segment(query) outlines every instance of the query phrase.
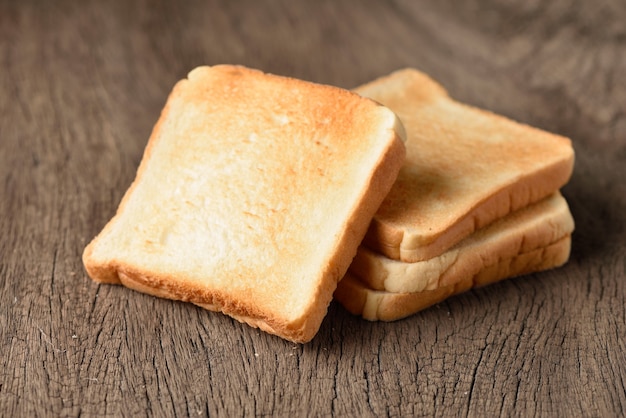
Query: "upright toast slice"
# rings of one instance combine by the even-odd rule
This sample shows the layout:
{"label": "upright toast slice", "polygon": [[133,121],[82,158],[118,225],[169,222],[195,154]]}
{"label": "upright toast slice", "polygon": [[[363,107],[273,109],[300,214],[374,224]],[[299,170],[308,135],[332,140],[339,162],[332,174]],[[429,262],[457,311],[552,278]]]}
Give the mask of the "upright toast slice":
{"label": "upright toast slice", "polygon": [[174,88],[153,131],[135,179],[111,221],[84,251],[83,259],[88,274],[97,282],[116,283],[150,294],[190,302],[221,312],[293,342],[309,341],[318,330],[338,281],[344,275],[374,214],[396,178],[405,156],[402,125],[391,110],[351,92],[235,66],[197,67]]}
{"label": "upright toast slice", "polygon": [[393,110],[402,120],[407,132],[407,159],[394,186],[376,214],[365,239],[365,245],[391,258],[409,262],[425,260],[441,254],[474,231],[513,211],[538,201],[556,191],[568,181],[573,169],[574,153],[569,139],[511,121],[503,117],[462,104],[450,98],[442,87],[427,76],[413,69],[404,69],[373,81],[355,89],[361,95],[372,98]]}
{"label": "upright toast slice", "polygon": [[360,246],[357,254],[349,270],[371,289],[399,293],[410,293],[435,289],[453,284],[467,277],[472,277],[485,268],[495,264],[500,260],[508,259],[552,244],[573,232],[574,222],[565,199],[557,192],[544,199],[510,214],[475,232],[441,255],[427,260],[411,263],[393,260]]}

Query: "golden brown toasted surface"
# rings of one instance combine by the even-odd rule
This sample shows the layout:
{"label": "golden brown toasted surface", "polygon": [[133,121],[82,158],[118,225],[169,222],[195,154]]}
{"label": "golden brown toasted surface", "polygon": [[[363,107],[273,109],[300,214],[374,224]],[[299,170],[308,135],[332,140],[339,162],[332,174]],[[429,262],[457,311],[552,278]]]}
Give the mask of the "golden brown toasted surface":
{"label": "golden brown toasted surface", "polygon": [[537,201],[554,192],[567,182],[573,169],[574,155],[570,140],[455,101],[449,97],[443,88],[427,76],[413,69],[407,69],[396,72],[355,89],[360,94],[372,98],[393,110],[402,120],[407,132],[407,159],[392,189],[376,214],[365,241],[366,245],[394,259],[410,262],[428,259],[441,254],[474,231],[515,210]]}
{"label": "golden brown toasted surface", "polygon": [[198,67],[176,85],[154,129],[134,181],[122,201],[115,216],[85,250],[83,258],[88,274],[96,281],[116,283],[159,296],[189,301],[246,321],[292,341],[308,341],[316,334],[338,280],[343,276],[372,217],[396,178],[404,158],[401,125],[395,115],[384,107],[345,90],[267,74],[238,66]]}
{"label": "golden brown toasted surface", "polygon": [[574,231],[574,222],[565,199],[557,192],[544,199],[514,212],[475,232],[441,255],[427,260],[411,263],[390,259],[361,246],[349,270],[370,288],[398,293],[409,293],[434,289],[455,283],[464,277],[472,277],[485,267],[494,264],[501,259],[506,259],[551,244]]}
{"label": "golden brown toasted surface", "polygon": [[457,294],[467,291],[473,287],[482,286],[512,277],[554,268],[563,265],[569,257],[572,236],[568,235],[553,243],[541,248],[518,254],[512,257],[500,259],[496,263],[483,267],[477,274],[465,276],[458,282],[430,290],[410,293],[396,293],[371,289],[357,278],[349,273],[340,282],[335,292],[335,298],[350,312],[371,321],[392,321],[405,318]]}

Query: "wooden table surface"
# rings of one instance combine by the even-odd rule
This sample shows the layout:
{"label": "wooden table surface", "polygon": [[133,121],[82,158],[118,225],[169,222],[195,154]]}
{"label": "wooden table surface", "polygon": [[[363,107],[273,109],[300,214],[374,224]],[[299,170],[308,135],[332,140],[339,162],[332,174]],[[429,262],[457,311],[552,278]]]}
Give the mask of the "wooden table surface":
{"label": "wooden table surface", "polygon": [[[626,86],[626,4],[622,0],[588,1],[565,0],[545,1],[271,1],[0,1],[0,416],[493,416],[623,416],[626,412]],[[82,249],[112,215],[134,176],[150,131],[173,84],[195,66],[222,63],[242,64],[271,72],[350,88],[399,68],[416,67],[438,79],[455,98],[572,138],[577,154],[575,173],[564,191],[577,225],[570,262],[561,269],[511,280],[462,295],[396,323],[371,323],[352,316],[333,302],[318,334],[309,344],[298,346],[192,305],[154,298],[121,287],[93,284],[81,266]]]}

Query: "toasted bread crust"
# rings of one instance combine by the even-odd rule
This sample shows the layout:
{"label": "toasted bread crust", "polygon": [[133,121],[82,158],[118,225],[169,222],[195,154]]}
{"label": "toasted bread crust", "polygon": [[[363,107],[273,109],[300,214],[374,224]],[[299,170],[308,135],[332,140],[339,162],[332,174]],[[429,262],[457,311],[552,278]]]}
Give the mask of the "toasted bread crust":
{"label": "toasted bread crust", "polygon": [[457,282],[459,276],[472,276],[482,270],[484,266],[493,264],[494,260],[513,257],[520,253],[546,246],[574,230],[574,221],[564,198],[558,192],[546,198],[510,214],[475,232],[444,253],[431,259],[413,263],[402,262],[388,258],[361,246],[350,267],[351,272],[372,289],[401,293],[409,293],[434,289]]}
{"label": "toasted bread crust", "polygon": [[511,212],[540,200],[557,190],[567,182],[573,170],[574,152],[569,139],[514,122],[501,116],[453,101],[441,86],[425,75],[414,69],[397,71],[354,90],[391,108],[403,120],[407,133],[407,159],[394,186],[373,219],[365,239],[366,245],[390,258],[410,262],[422,261],[441,254],[472,233]]}
{"label": "toasted bread crust", "polygon": [[223,313],[294,342],[308,342],[318,330],[338,281],[344,274],[373,215],[396,178],[404,159],[403,131],[397,117],[386,108],[345,90],[267,74],[235,65],[197,68],[175,86],[150,138],[135,179],[122,200],[115,216],[86,248],[82,257],[88,274],[95,282],[117,283],[156,296],[186,301]]}
{"label": "toasted bread crust", "polygon": [[562,265],[568,260],[571,246],[571,236],[568,235],[547,246],[519,254],[513,257],[500,260],[496,263],[485,267],[475,275],[464,277],[456,283],[434,289],[411,293],[397,293],[374,290],[368,287],[349,272],[339,284],[333,296],[350,312],[371,321],[393,321],[405,318],[434,305],[450,297],[467,291],[474,287],[482,286],[513,277],[555,268]]}

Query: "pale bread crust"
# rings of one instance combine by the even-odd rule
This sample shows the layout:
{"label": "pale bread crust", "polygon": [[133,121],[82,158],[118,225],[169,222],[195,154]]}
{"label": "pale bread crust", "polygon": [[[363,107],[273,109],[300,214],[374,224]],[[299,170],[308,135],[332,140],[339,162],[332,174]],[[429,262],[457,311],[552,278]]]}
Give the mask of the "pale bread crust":
{"label": "pale bread crust", "polygon": [[339,284],[335,292],[335,298],[350,312],[371,321],[393,321],[405,318],[436,304],[452,296],[465,292],[474,287],[482,286],[513,277],[546,270],[558,267],[566,263],[569,257],[571,245],[571,236],[567,235],[554,243],[510,258],[505,258],[490,266],[483,267],[476,275],[465,277],[457,283],[431,290],[411,293],[395,293],[370,289],[357,278],[349,273],[344,278]]}
{"label": "pale bread crust", "polygon": [[474,276],[486,266],[492,265],[499,259],[506,259],[550,244],[574,231],[574,222],[566,201],[561,194],[557,192],[542,200],[510,214],[475,232],[441,255],[428,260],[411,263],[390,259],[361,246],[349,270],[371,289],[400,293],[409,293],[432,290],[455,283],[459,277]]}
{"label": "pale bread crust", "polygon": [[360,94],[378,101],[395,112],[403,122],[407,132],[407,159],[394,186],[376,214],[364,241],[367,246],[393,259],[412,262],[430,259],[443,253],[471,233],[516,210],[539,200],[556,191],[569,180],[573,169],[574,153],[570,139],[521,124],[483,110],[462,104],[450,98],[442,87],[424,74],[412,69],[404,69],[354,89]]}
{"label": "pale bread crust", "polygon": [[[378,104],[341,89],[268,74],[238,66],[198,67],[175,86],[150,137],[135,180],[122,200],[115,216],[86,248],[82,257],[88,274],[95,282],[116,283],[156,296],[191,302],[225,314],[294,342],[307,342],[315,335],[326,312],[338,280],[344,275],[374,214],[396,178],[405,156],[402,125],[392,112]],[[250,161],[266,164],[267,173],[251,175]],[[188,189],[199,185],[207,200],[199,203]],[[186,187],[180,199],[167,198],[178,190]],[[198,160],[208,155],[208,167]],[[223,235],[211,234],[213,228]],[[178,231],[187,227],[187,234]]]}

